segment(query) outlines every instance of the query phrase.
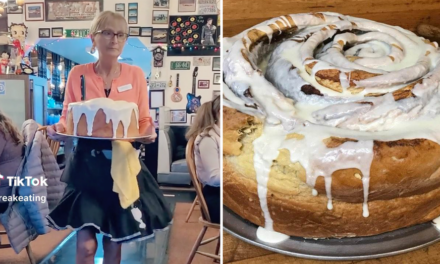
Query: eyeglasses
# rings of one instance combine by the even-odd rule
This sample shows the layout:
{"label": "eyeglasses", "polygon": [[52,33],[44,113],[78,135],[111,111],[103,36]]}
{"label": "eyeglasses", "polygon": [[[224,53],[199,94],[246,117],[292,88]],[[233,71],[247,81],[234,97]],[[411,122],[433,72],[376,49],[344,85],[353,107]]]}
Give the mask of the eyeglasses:
{"label": "eyeglasses", "polygon": [[116,36],[119,42],[122,42],[127,40],[128,36],[128,34],[124,33],[115,33],[110,30],[101,30],[96,32],[97,34],[101,34],[104,38],[109,40],[113,38]]}

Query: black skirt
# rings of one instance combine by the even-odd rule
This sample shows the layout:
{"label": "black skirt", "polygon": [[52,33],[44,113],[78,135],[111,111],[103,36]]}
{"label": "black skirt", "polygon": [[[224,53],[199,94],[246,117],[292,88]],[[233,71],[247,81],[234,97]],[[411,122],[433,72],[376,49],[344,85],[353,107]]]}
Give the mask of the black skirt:
{"label": "black skirt", "polygon": [[161,191],[155,180],[142,161],[140,161],[142,168],[137,178],[140,194],[140,198],[126,210],[121,207],[118,194],[113,191],[113,180],[111,174],[111,160],[106,157],[103,151],[111,150],[111,141],[99,140],[80,139],[74,152],[67,164],[62,176],[61,180],[67,184],[66,190],[60,202],[50,213],[47,217],[51,227],[60,230],[68,228],[79,230],[85,227],[92,227],[97,232],[109,237],[113,241],[119,243],[148,239],[154,237],[154,230],[158,230],[168,228],[172,221],[172,215]]}

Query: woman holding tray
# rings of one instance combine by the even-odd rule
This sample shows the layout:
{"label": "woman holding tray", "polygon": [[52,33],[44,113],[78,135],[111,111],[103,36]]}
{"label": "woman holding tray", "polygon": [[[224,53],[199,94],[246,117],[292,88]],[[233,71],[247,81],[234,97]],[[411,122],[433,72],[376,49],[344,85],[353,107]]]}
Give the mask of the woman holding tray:
{"label": "woman holding tray", "polygon": [[[113,191],[115,179],[111,172],[112,162],[120,162],[115,157],[116,153],[112,153],[113,159],[107,155],[111,151],[114,142],[108,140],[80,139],[73,155],[67,162],[62,179],[68,185],[61,201],[48,217],[50,225],[57,229],[71,228],[77,231],[77,264],[93,264],[97,246],[96,232],[103,234],[104,264],[121,263],[121,243],[146,239],[154,236],[153,230],[167,228],[172,219],[172,215],[156,182],[141,160],[141,170],[137,176],[137,184],[139,188],[139,197],[129,206],[124,206],[117,193]],[[91,52],[99,52],[99,60],[95,63],[75,66],[70,72],[67,82],[62,116],[59,123],[48,128],[48,133],[51,138],[58,140],[66,139],[57,133],[62,133],[66,131],[66,117],[69,103],[80,101],[84,95],[87,100],[103,97],[137,103],[139,111],[139,131],[146,137],[132,143],[133,148],[138,148],[139,143],[147,144],[153,142],[157,136],[152,120],[149,114],[148,97],[145,77],[141,69],[135,66],[118,63],[118,58],[122,52],[128,37],[128,26],[124,17],[111,11],[104,11],[92,23],[90,34],[93,43]],[[135,99],[123,90],[117,88],[128,85],[138,91]],[[81,82],[83,78],[88,82],[84,92],[81,88]]]}

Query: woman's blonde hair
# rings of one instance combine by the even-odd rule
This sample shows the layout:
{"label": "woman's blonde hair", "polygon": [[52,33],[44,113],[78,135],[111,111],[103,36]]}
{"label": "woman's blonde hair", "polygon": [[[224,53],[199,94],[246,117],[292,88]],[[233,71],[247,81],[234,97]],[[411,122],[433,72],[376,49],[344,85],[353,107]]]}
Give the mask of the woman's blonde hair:
{"label": "woman's blonde hair", "polygon": [[98,31],[103,30],[104,30],[106,26],[110,23],[110,21],[122,22],[125,26],[124,25],[125,32],[123,33],[128,33],[128,25],[126,20],[125,17],[118,13],[111,11],[103,11],[96,17],[94,19],[91,26],[90,31],[90,35],[95,35]]}
{"label": "woman's blonde hair", "polygon": [[7,138],[8,134],[12,139],[16,145],[20,144],[21,143],[23,139],[21,134],[10,118],[9,118],[0,111],[0,132],[2,132]]}
{"label": "woman's blonde hair", "polygon": [[200,134],[207,129],[211,129],[217,122],[220,117],[219,115],[220,109],[220,96],[217,96],[213,101],[207,102],[202,105],[198,110],[193,123],[186,134],[186,139],[191,139],[189,138],[195,137]]}

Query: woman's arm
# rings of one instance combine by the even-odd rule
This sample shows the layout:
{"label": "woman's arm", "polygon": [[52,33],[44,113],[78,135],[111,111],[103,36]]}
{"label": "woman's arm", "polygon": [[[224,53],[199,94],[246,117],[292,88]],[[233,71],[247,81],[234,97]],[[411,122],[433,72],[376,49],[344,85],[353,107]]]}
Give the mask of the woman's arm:
{"label": "woman's arm", "polygon": [[[140,68],[136,67],[137,71],[136,75],[138,87],[138,97],[139,121],[139,125],[140,135],[151,135],[154,140],[157,136],[155,132],[155,129],[153,121],[150,115],[149,108],[149,99],[146,79],[143,72]],[[152,140],[148,140],[145,142],[140,143],[148,143]]]}
{"label": "woman's arm", "polygon": [[74,94],[74,79],[77,75],[76,74],[76,69],[75,67],[70,71],[65,88],[65,96],[63,104],[63,108],[61,117],[59,121],[65,128],[66,126],[66,121],[69,103],[77,101]]}
{"label": "woman's arm", "polygon": [[203,168],[207,175],[197,175],[202,183],[212,186],[216,187],[220,187],[220,159],[219,154],[218,147],[215,141],[210,137],[204,137],[199,144],[199,149],[201,161]]}

